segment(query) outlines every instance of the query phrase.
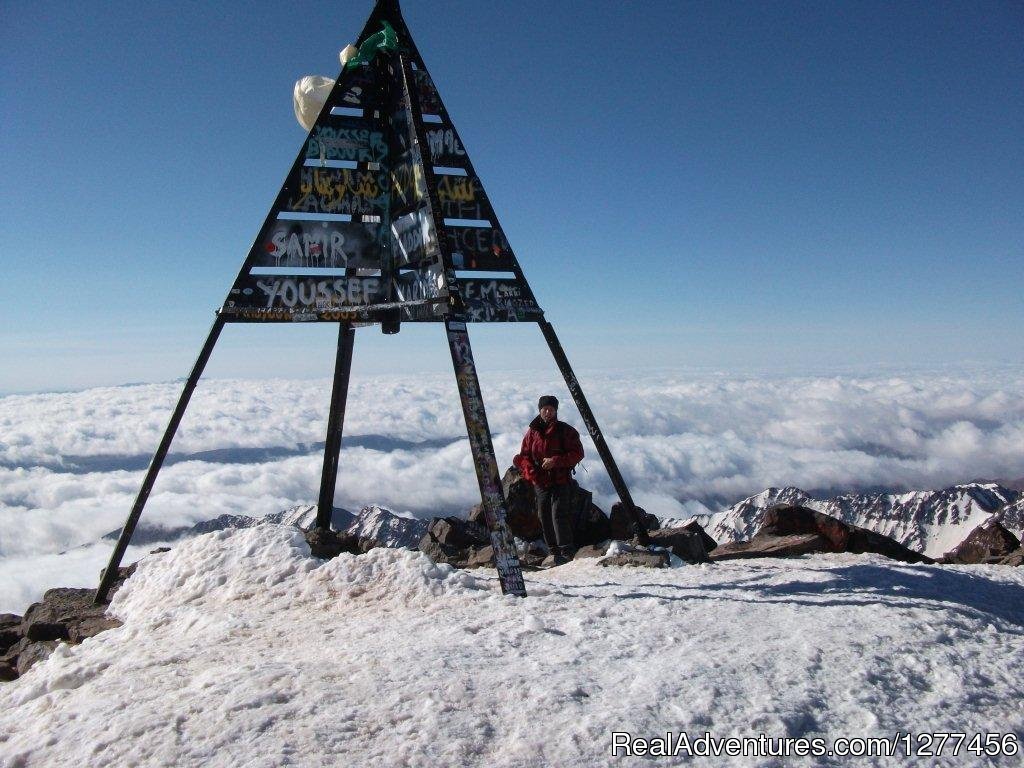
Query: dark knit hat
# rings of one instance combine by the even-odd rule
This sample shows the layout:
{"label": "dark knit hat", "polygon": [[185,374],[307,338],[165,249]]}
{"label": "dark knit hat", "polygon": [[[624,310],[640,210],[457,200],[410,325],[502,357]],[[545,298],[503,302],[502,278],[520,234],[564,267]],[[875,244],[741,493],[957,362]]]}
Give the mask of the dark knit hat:
{"label": "dark knit hat", "polygon": [[559,403],[556,397],[551,395],[546,395],[539,398],[538,406],[538,410],[546,406],[552,406],[557,410]]}

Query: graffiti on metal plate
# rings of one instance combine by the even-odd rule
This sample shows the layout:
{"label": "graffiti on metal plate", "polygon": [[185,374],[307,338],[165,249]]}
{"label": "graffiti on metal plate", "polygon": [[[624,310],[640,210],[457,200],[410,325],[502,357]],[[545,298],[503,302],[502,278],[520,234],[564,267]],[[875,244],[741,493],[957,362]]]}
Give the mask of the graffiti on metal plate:
{"label": "graffiti on metal plate", "polygon": [[412,301],[442,297],[446,284],[441,264],[434,264],[419,270],[403,272],[394,277],[394,293],[397,301]]}
{"label": "graffiti on metal plate", "polygon": [[249,263],[250,267],[345,268],[380,268],[380,244],[382,233],[382,225],[373,223],[277,220],[256,244]]}
{"label": "graffiti on metal plate", "polygon": [[493,211],[480,182],[477,177],[446,175],[438,175],[437,180],[437,192],[443,218],[458,219],[490,220],[493,216]]}
{"label": "graffiti on metal plate", "polygon": [[424,70],[417,70],[414,76],[418,101],[423,114],[441,115],[443,111],[443,106],[439,95],[435,87],[429,74]]}
{"label": "graffiti on metal plate", "polygon": [[416,264],[429,259],[436,259],[440,253],[432,218],[425,209],[420,209],[393,220],[391,225],[392,247],[396,265]]}
{"label": "graffiti on metal plate", "polygon": [[388,154],[388,148],[382,131],[352,125],[343,127],[328,125],[315,125],[308,138],[306,146],[306,159],[366,162],[384,162]]}
{"label": "graffiti on metal plate", "polygon": [[297,188],[288,198],[286,204],[287,210],[298,212],[321,213],[369,214],[386,213],[388,205],[384,175],[377,171],[334,168],[303,167],[299,169]]}
{"label": "graffiti on metal plate", "polygon": [[229,305],[235,307],[261,308],[266,310],[303,308],[321,310],[346,309],[354,305],[368,304],[378,300],[381,292],[381,281],[379,277],[315,278],[311,277],[267,276],[249,276],[238,281],[229,294]]}
{"label": "graffiti on metal plate", "polygon": [[426,129],[426,139],[432,163],[439,166],[459,167],[465,162],[466,153],[454,129],[449,127],[438,127]]}
{"label": "graffiti on metal plate", "polygon": [[532,299],[524,295],[517,279],[501,278],[483,280],[461,278],[459,282],[459,290],[465,306],[465,316],[468,322],[507,322],[537,320],[542,316],[541,310]]}
{"label": "graffiti on metal plate", "polygon": [[446,235],[456,269],[466,269],[497,270],[508,269],[511,263],[509,243],[500,229],[485,227],[463,227],[450,225],[445,228]]}
{"label": "graffiti on metal plate", "polygon": [[376,77],[364,72],[347,72],[342,75],[340,87],[345,89],[337,105],[351,108],[367,106],[379,92]]}
{"label": "graffiti on metal plate", "polygon": [[400,208],[416,208],[426,199],[426,184],[424,171],[418,152],[411,150],[403,155],[393,166],[391,170],[391,186],[392,206]]}

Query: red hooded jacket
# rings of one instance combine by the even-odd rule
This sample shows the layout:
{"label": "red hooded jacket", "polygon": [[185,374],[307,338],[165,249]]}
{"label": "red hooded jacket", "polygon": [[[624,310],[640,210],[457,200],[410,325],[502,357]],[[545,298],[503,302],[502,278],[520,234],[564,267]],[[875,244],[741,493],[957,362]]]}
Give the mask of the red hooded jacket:
{"label": "red hooded jacket", "polygon": [[[571,481],[571,470],[583,459],[584,453],[579,434],[572,426],[556,420],[549,425],[538,415],[531,423],[523,439],[520,453],[513,458],[513,463],[520,471],[526,480],[541,488],[566,484]],[[547,470],[541,468],[542,459],[555,457],[555,467]]]}

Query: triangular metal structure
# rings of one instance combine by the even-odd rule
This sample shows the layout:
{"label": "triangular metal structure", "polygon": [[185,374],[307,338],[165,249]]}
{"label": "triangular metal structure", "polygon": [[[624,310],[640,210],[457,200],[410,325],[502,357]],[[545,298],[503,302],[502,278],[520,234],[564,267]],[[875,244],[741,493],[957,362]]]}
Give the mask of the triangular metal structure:
{"label": "triangular metal structure", "polygon": [[192,393],[224,325],[235,322],[330,322],[339,324],[339,338],[317,518],[318,527],[329,528],[356,326],[380,324],[385,333],[396,333],[403,322],[444,322],[501,585],[505,593],[526,595],[521,569],[505,519],[506,506],[467,331],[468,322],[538,322],[623,503],[632,515],[638,536],[645,537],[643,524],[551,325],[546,321],[452,121],[405,24],[396,0],[379,0],[356,43],[360,53],[345,65],[297,156],[220,310],[176,407],[98,589],[97,602],[104,601]]}

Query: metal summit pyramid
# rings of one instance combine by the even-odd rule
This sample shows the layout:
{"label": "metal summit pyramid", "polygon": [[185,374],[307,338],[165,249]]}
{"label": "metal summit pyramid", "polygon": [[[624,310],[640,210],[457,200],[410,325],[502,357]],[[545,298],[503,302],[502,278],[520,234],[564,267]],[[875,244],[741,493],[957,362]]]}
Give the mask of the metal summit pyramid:
{"label": "metal summit pyramid", "polygon": [[641,538],[646,530],[551,325],[545,320],[456,129],[403,20],[397,0],[378,0],[356,43],[359,53],[346,63],[303,144],[224,301],[180,397],[98,589],[97,602],[104,601],[197,382],[226,323],[337,322],[339,335],[316,526],[329,529],[356,326],[379,325],[385,333],[397,333],[402,322],[444,322],[502,592],[526,595],[521,569],[506,521],[506,505],[469,340],[467,322],[538,322],[614,485]]}

